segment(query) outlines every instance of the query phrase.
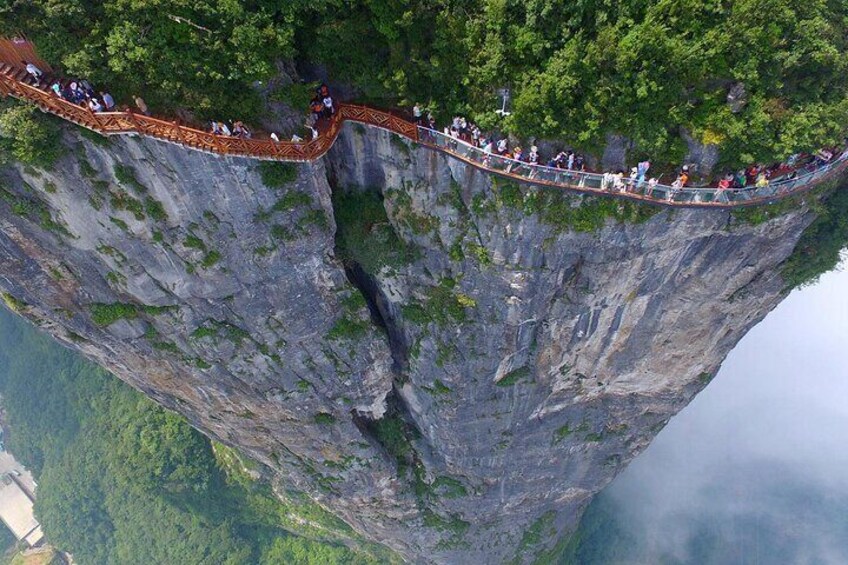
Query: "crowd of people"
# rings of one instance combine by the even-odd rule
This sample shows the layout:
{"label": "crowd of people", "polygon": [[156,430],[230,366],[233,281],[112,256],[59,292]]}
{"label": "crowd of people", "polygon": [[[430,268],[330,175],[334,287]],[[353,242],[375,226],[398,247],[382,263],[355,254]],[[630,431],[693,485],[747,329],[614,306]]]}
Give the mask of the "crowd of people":
{"label": "crowd of people", "polygon": [[[522,165],[541,165],[573,174],[578,186],[585,186],[588,169],[587,159],[581,153],[568,149],[560,151],[546,160],[542,158],[538,147],[532,143],[527,150],[519,144],[513,144],[507,136],[484,134],[479,127],[462,116],[455,116],[441,132],[449,139],[448,144],[455,150],[460,141],[481,150],[483,165],[490,165],[494,156],[506,159],[505,172],[512,172]],[[834,147],[822,149],[811,155],[795,154],[785,161],[768,167],[756,165],[724,174],[715,187],[719,191],[750,187],[765,188],[776,175],[789,180],[798,175],[799,170],[814,170],[831,162],[838,154],[839,158],[848,158],[848,149]],[[97,92],[86,79],[57,80],[50,82],[50,89],[55,96],[76,104],[88,107],[92,112],[112,112],[116,106],[113,96],[104,91]],[[600,189],[622,192],[641,192],[650,197],[663,176],[649,176],[651,162],[645,159],[630,169],[629,175],[622,170],[600,173]],[[310,102],[308,118],[304,126],[312,140],[319,138],[319,124],[322,119],[330,119],[336,112],[335,102],[328,85],[320,84]],[[228,122],[212,120],[210,130],[212,134],[249,139],[253,137],[252,131],[241,121],[236,120]],[[669,200],[690,183],[690,167],[683,164],[678,170],[665,195]],[[413,118],[417,125],[435,132],[439,131],[433,113],[424,109],[421,104],[415,104],[412,109]],[[38,87],[47,79],[45,73],[33,63],[22,61],[22,65]],[[141,97],[134,96],[134,104],[143,115],[150,115],[147,105]],[[303,142],[304,138],[295,133],[291,138],[291,142]],[[539,168],[529,167],[528,177],[533,178]],[[279,136],[272,132],[269,138],[275,142],[280,142]]]}
{"label": "crowd of people", "polygon": [[[586,175],[589,171],[585,156],[570,149],[560,151],[546,161],[540,156],[538,147],[532,143],[527,151],[518,144],[512,145],[508,136],[484,135],[480,128],[461,116],[455,116],[449,125],[442,129],[443,135],[449,138],[448,145],[455,150],[460,140],[482,151],[482,164],[490,165],[492,155],[513,161],[505,166],[505,172],[512,172],[525,163],[531,165],[544,165],[549,168],[562,170],[572,173],[578,187],[585,187]],[[795,179],[801,170],[812,171],[829,163],[838,155],[842,158],[848,158],[848,149],[830,148],[820,150],[812,155],[798,153],[783,162],[769,166],[753,165],[737,171],[724,174],[714,188],[719,191],[749,187],[764,188],[778,175],[783,179]],[[640,192],[650,197],[664,175],[648,176],[652,163],[646,158],[630,169],[629,175],[621,170],[600,173],[600,189],[622,192]],[[664,198],[669,200],[691,183],[690,165],[683,164],[677,171]],[[433,113],[425,111],[420,104],[415,104],[411,110],[416,125],[439,132]],[[535,167],[530,167],[527,177],[532,179],[537,172]]]}
{"label": "crowd of people", "polygon": [[[109,93],[104,91],[96,92],[92,85],[85,79],[62,80],[56,79],[50,83],[50,89],[54,95],[62,99],[88,108],[94,112],[112,111],[115,107],[115,101]],[[32,62],[21,61],[27,72],[34,80],[36,86],[40,86],[46,77],[44,72]]]}
{"label": "crowd of people", "polygon": [[[318,126],[321,119],[332,117],[336,111],[333,98],[330,93],[329,87],[325,84],[321,84],[316,90],[314,95],[310,102],[310,112],[304,127],[308,137],[312,140],[319,138],[319,131]],[[211,133],[218,135],[251,139],[253,135],[249,128],[241,121],[226,122],[212,120],[210,129]],[[304,137],[295,133],[290,138],[290,142],[300,143],[305,141]],[[279,135],[275,132],[270,132],[269,137],[274,143],[281,143]]]}

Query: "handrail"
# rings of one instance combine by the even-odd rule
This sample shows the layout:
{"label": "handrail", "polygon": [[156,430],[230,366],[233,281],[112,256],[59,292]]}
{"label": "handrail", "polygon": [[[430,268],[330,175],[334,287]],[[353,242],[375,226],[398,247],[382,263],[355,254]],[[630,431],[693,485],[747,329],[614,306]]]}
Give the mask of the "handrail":
{"label": "handrail", "polygon": [[435,130],[419,126],[419,142],[449,154],[473,166],[501,176],[532,184],[562,188],[576,192],[638,200],[666,206],[695,207],[739,207],[770,202],[803,192],[848,169],[848,149],[825,165],[790,178],[776,180],[763,187],[751,186],[741,188],[695,187],[677,187],[657,183],[653,188],[646,182],[636,182],[624,177],[620,191],[611,185],[610,176],[598,173],[556,168],[521,161],[486,152],[482,149],[459,139]]}
{"label": "handrail", "polygon": [[687,187],[677,188],[663,184],[650,185],[624,179],[623,189],[611,186],[609,175],[548,167],[515,160],[486,152],[482,149],[438,131],[423,127],[395,114],[361,105],[341,103],[317,139],[307,142],[276,142],[270,139],[247,139],[214,134],[174,122],[128,111],[96,113],[25,82],[5,72],[0,72],[0,93],[34,103],[42,110],[104,135],[144,135],[208,153],[290,162],[311,162],[326,154],[335,142],[345,121],[352,121],[387,130],[433,150],[440,151],[483,171],[531,184],[558,188],[585,194],[614,197],[672,207],[703,207],[732,208],[771,202],[805,191],[844,171],[848,165],[848,149],[826,165],[791,178],[777,180],[765,186],[730,189]]}

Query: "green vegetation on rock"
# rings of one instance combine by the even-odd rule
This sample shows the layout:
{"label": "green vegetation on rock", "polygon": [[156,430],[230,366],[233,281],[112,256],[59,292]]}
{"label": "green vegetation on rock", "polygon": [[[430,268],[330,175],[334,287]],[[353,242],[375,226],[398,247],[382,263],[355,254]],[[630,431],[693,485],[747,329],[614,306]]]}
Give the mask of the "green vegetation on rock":
{"label": "green vegetation on rock", "polygon": [[442,326],[451,323],[464,323],[467,319],[467,310],[475,308],[477,304],[473,298],[456,290],[456,281],[451,278],[442,278],[437,286],[428,287],[425,292],[425,298],[421,300],[414,300],[402,307],[402,312],[405,318],[411,322],[423,325],[432,322]]}
{"label": "green vegetation on rock", "polygon": [[323,425],[331,425],[336,422],[336,418],[331,414],[323,412],[315,414],[314,419],[315,423]]}
{"label": "green vegetation on rock", "polygon": [[119,320],[124,319],[128,320],[137,318],[140,313],[152,315],[157,315],[171,310],[174,307],[168,306],[159,306],[139,305],[128,303],[113,302],[115,303],[94,303],[89,306],[92,320],[95,324],[102,326],[107,326]]}
{"label": "green vegetation on rock", "polygon": [[527,378],[531,376],[531,372],[530,368],[526,366],[522,366],[511,371],[504,375],[501,379],[496,382],[496,386],[505,387],[512,386],[527,379]]}
{"label": "green vegetation on rock", "polygon": [[333,204],[338,229],[336,239],[338,251],[343,260],[359,264],[367,273],[374,275],[385,267],[397,268],[414,260],[416,253],[414,248],[399,238],[389,220],[382,200],[376,192],[370,191],[334,193]]}
{"label": "green vegetation on rock", "polygon": [[136,193],[140,195],[147,192],[147,188],[138,181],[136,177],[135,171],[132,166],[120,164],[115,164],[113,171],[115,176],[119,183],[133,189]]}
{"label": "green vegetation on rock", "polygon": [[[526,215],[536,215],[545,223],[562,232],[597,232],[610,220],[615,222],[638,223],[646,221],[661,210],[660,207],[624,200],[605,197],[581,196],[571,195],[559,190],[541,189],[537,187],[524,187],[511,183],[500,183],[494,182],[499,204],[514,209],[523,211]],[[485,211],[491,208],[484,200],[477,203],[478,211]]]}
{"label": "green vegetation on rock", "polygon": [[13,311],[19,313],[26,309],[26,304],[22,301],[16,298],[11,294],[7,292],[2,292],[0,295],[6,307]]}
{"label": "green vegetation on rock", "polygon": [[26,164],[46,169],[52,166],[62,153],[62,147],[60,141],[60,131],[54,119],[38,110],[36,106],[17,102],[0,101],[0,158],[1,162],[4,155]]}
{"label": "green vegetation on rock", "polygon": [[793,252],[783,265],[781,273],[788,288],[794,288],[815,282],[820,275],[835,268],[839,264],[841,251],[848,246],[848,189],[844,182],[823,198],[821,204],[816,208],[817,216],[813,222],[803,233]]}
{"label": "green vegetation on rock", "polygon": [[293,182],[297,179],[298,169],[294,163],[286,163],[270,161],[261,161],[258,165],[258,170],[264,184],[270,188],[281,188]]}

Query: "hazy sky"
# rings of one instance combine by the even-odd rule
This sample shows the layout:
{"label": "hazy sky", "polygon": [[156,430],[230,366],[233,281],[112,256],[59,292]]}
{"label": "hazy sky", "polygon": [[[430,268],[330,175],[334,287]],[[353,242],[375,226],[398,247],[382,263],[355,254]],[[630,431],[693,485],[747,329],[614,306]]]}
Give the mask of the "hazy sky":
{"label": "hazy sky", "polygon": [[743,339],[729,356],[713,382],[657,436],[652,445],[607,490],[632,534],[652,558],[635,562],[780,564],[784,563],[848,564],[848,269],[824,275],[817,285],[795,291]]}

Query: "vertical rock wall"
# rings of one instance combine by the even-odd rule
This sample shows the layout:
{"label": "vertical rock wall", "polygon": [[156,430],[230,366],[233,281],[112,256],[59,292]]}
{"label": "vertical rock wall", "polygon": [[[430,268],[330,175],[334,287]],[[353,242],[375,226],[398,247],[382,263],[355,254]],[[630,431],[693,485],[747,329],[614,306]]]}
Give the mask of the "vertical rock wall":
{"label": "vertical rock wall", "polygon": [[[386,544],[414,562],[472,563],[533,559],[574,528],[584,505],[709,381],[732,346],[780,300],[782,287],[776,268],[790,253],[812,215],[803,209],[753,228],[720,211],[647,211],[610,201],[591,201],[504,183],[438,153],[413,146],[386,132],[349,124],[325,161],[299,167],[296,180],[278,188],[264,186],[257,161],[210,156],[151,140],[118,137],[102,145],[67,133],[68,153],[52,171],[5,170],[0,208],[0,288],[18,311],[163,404],[182,413],[199,429],[263,462],[278,474],[282,485],[302,491],[349,522],[357,530],[332,533],[352,544],[364,538]],[[382,196],[394,232],[417,249],[411,262],[370,273],[335,258],[332,192],[373,190]],[[379,425],[391,418],[404,423],[412,468],[393,454]]]}

